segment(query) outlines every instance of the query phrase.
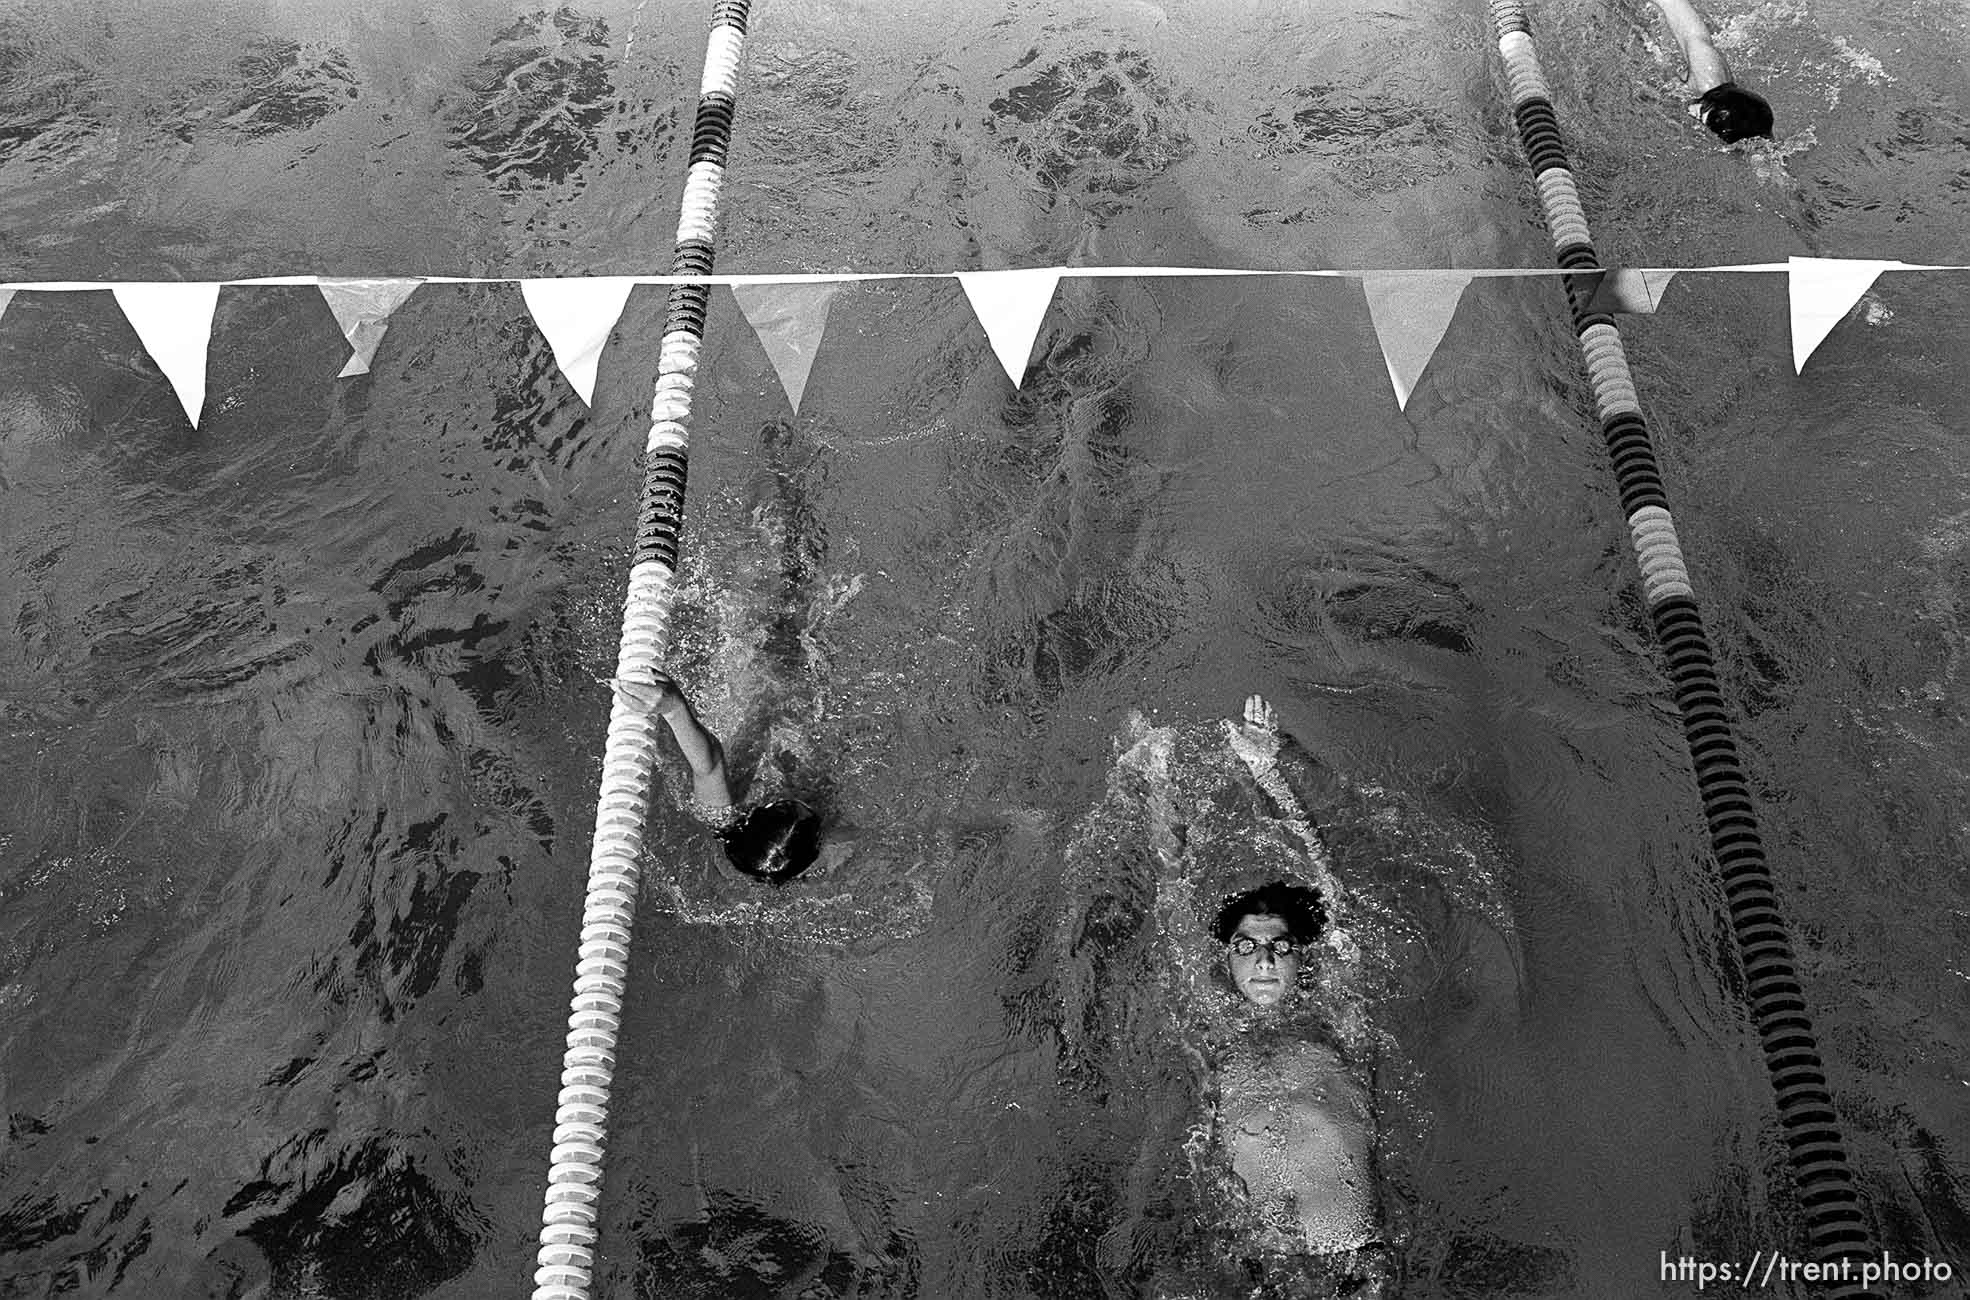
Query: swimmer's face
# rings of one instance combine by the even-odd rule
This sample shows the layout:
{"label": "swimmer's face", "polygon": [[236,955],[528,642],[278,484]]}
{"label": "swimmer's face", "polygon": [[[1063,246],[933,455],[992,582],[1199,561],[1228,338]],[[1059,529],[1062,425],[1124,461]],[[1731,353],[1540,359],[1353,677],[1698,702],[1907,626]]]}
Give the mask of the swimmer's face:
{"label": "swimmer's face", "polygon": [[[1288,925],[1282,917],[1268,915],[1247,915],[1239,923],[1227,948],[1229,970],[1234,984],[1242,995],[1258,1006],[1271,1006],[1282,1002],[1295,990],[1301,963],[1300,947],[1295,944],[1291,953],[1279,956],[1272,944],[1287,939]],[[1252,952],[1240,954],[1240,947],[1252,947]]]}

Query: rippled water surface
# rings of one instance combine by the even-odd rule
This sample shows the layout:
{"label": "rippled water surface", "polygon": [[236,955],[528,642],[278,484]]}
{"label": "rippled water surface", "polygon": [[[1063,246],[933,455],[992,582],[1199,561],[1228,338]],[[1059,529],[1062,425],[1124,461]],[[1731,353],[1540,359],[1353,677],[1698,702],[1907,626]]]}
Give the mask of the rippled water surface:
{"label": "rippled water surface", "polygon": [[[1275,862],[1280,842],[1241,798],[1218,722],[1263,690],[1324,773],[1314,797],[1350,909],[1330,1016],[1374,1077],[1383,1188],[1406,1297],[1656,1295],[1660,1251],[1723,1259],[1805,1244],[1680,735],[1558,292],[1546,281],[1478,281],[1404,413],[1394,407],[1358,286],[1346,280],[1066,280],[1015,393],[951,281],[844,289],[797,417],[729,296],[713,296],[674,633],[676,665],[747,780],[804,782],[853,837],[846,859],[779,892],[737,884],[672,797],[656,799],[611,1130],[599,1295],[1029,1297],[1251,1292],[1206,1262],[1242,1247],[1191,1154],[1214,1023],[1202,916],[1227,878]],[[369,376],[337,380],[347,348],[313,288],[231,288],[219,300],[204,420],[194,432],[108,295],[19,295],[0,329],[0,1112],[0,1296],[474,1297],[528,1286],[615,645],[662,297],[634,293],[588,410],[565,385],[513,286],[425,286],[397,313]],[[1890,275],[1795,378],[1779,276],[1688,275],[1624,330],[1727,683],[1855,1165],[1888,1250],[1970,1264],[1964,661],[1970,587],[1970,291],[1958,275]],[[721,226],[720,270],[947,269],[1069,263],[1359,267],[1549,265],[1480,10],[1128,3],[1104,5],[773,5],[755,10]],[[653,272],[669,257],[707,18],[697,5],[0,4],[0,279]],[[1604,254],[1664,266],[1816,255],[1969,261],[1961,11],[1909,0],[1886,8],[1711,7],[1725,55],[1778,109],[1780,141],[1724,150],[1683,116],[1672,44],[1641,5],[1534,8],[1535,28]]]}

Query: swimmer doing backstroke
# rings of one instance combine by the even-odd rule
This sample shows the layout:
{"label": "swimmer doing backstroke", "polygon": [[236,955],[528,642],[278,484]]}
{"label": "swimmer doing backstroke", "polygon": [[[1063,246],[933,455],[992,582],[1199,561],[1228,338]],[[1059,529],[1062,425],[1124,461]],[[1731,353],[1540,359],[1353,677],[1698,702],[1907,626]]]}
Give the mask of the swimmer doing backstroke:
{"label": "swimmer doing backstroke", "polygon": [[[1316,1261],[1338,1294],[1363,1297],[1378,1294],[1388,1270],[1373,1159],[1375,1121],[1367,1089],[1335,1048],[1289,1028],[1327,923],[1327,909],[1318,889],[1277,879],[1226,899],[1212,926],[1232,986],[1261,1013],[1239,1045],[1226,1055],[1218,1081],[1214,1136],[1259,1215],[1284,1234],[1261,1255],[1289,1254]],[[1243,736],[1274,756],[1283,744],[1275,713],[1263,697],[1253,694],[1245,703]]]}

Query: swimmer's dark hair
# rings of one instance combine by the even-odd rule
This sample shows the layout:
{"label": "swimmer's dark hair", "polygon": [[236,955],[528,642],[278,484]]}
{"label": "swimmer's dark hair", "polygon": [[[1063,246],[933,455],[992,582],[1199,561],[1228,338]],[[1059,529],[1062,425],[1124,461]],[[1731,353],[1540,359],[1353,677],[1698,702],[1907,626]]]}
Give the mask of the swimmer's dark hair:
{"label": "swimmer's dark hair", "polygon": [[1317,941],[1325,930],[1328,917],[1324,901],[1316,888],[1279,881],[1274,881],[1229,898],[1220,910],[1212,928],[1213,937],[1221,944],[1229,943],[1241,921],[1249,915],[1277,916],[1285,922],[1288,936],[1299,944],[1311,944]]}
{"label": "swimmer's dark hair", "polygon": [[719,834],[729,861],[743,874],[777,884],[794,879],[811,866],[817,856],[821,835],[821,814],[798,799],[781,799],[748,810]]}

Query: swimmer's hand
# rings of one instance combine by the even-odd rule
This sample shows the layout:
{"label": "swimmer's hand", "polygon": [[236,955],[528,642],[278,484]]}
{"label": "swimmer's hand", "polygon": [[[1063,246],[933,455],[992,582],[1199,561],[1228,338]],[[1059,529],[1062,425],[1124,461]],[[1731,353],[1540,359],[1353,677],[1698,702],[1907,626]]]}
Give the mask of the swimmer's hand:
{"label": "swimmer's hand", "polygon": [[1726,143],[1753,137],[1771,137],[1775,117],[1768,103],[1762,97],[1731,82],[1724,82],[1703,94],[1693,109],[1706,127]]}
{"label": "swimmer's hand", "polygon": [[1247,727],[1276,733],[1278,729],[1277,714],[1263,695],[1253,694],[1247,697],[1244,708],[1244,720]]}
{"label": "swimmer's hand", "polygon": [[1276,713],[1262,695],[1252,694],[1245,700],[1242,725],[1226,724],[1231,748],[1261,781],[1275,768],[1281,741]]}
{"label": "swimmer's hand", "polygon": [[616,697],[632,710],[669,718],[690,713],[688,703],[674,680],[662,670],[651,669],[647,676],[609,679]]}

